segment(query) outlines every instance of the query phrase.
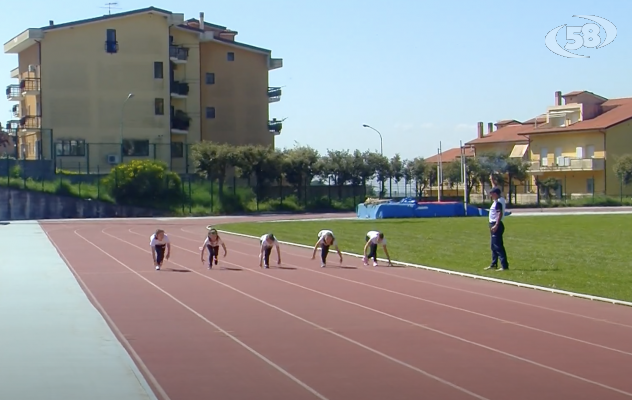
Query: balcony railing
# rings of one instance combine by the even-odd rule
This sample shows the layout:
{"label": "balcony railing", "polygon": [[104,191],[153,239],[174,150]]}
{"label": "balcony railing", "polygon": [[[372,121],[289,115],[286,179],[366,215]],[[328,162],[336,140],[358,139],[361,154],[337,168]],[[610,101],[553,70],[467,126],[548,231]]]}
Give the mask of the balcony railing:
{"label": "balcony railing", "polygon": [[269,132],[273,133],[278,134],[281,132],[282,128],[282,122],[275,119],[272,120],[268,122],[268,126]]}
{"label": "balcony railing", "polygon": [[177,96],[186,97],[188,94],[190,89],[188,83],[176,81],[172,81],[170,85],[170,93]]}
{"label": "balcony railing", "polygon": [[20,128],[24,130],[32,130],[41,129],[41,116],[24,116],[26,117],[22,117],[19,121]]}
{"label": "balcony railing", "polygon": [[104,48],[107,53],[117,53],[119,49],[119,46],[118,41],[110,40],[106,40],[104,44]]}
{"label": "balcony railing", "polygon": [[27,92],[39,92],[41,88],[41,80],[38,78],[25,78],[27,79],[22,79],[20,82],[20,88],[22,93]]}
{"label": "balcony railing", "polygon": [[179,63],[186,62],[188,59],[188,53],[189,49],[181,46],[175,45],[170,45],[169,50],[169,54],[170,60],[176,63],[181,62]]}
{"label": "balcony railing", "polygon": [[18,84],[12,84],[7,86],[6,91],[7,99],[11,100],[15,100],[20,98],[21,96],[21,92],[20,85]]}
{"label": "balcony railing", "polygon": [[604,169],[605,163],[603,158],[581,158],[583,159],[576,158],[564,157],[564,160],[553,160],[547,159],[544,163],[543,160],[531,161],[529,171],[534,172],[551,172],[574,171],[599,171]]}
{"label": "balcony railing", "polygon": [[280,101],[280,98],[282,94],[282,91],[280,87],[269,87],[267,92],[270,104],[271,103]]}
{"label": "balcony railing", "polygon": [[174,130],[188,132],[190,124],[190,118],[185,112],[181,110],[177,110],[171,117],[171,129]]}
{"label": "balcony railing", "polygon": [[19,120],[11,120],[7,122],[5,126],[5,131],[11,135],[16,135],[18,130],[19,130]]}

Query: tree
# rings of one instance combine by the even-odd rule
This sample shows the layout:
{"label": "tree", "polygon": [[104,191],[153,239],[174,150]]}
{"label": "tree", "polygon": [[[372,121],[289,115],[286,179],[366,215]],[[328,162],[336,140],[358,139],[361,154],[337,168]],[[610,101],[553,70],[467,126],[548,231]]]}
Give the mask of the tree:
{"label": "tree", "polygon": [[192,159],[193,159],[195,168],[199,174],[210,180],[217,180],[218,184],[218,191],[221,199],[223,196],[223,190],[228,168],[234,166],[239,158],[237,148],[226,144],[219,144],[214,142],[202,141],[191,146]]}
{"label": "tree", "polygon": [[235,164],[241,177],[248,178],[254,176],[256,185],[256,192],[257,200],[261,200],[261,189],[270,183],[277,181],[281,175],[282,167],[282,154],[271,147],[245,145],[247,146],[240,146],[235,153]]}
{"label": "tree", "polygon": [[629,185],[632,181],[632,155],[626,154],[616,159],[613,168],[614,171],[621,181],[623,185]]}
{"label": "tree", "polygon": [[282,163],[281,167],[287,183],[291,185],[297,192],[297,197],[300,201],[304,185],[308,185],[316,175],[319,175],[322,171],[319,170],[320,160],[320,155],[318,151],[308,146],[296,146],[293,148],[284,150],[282,154]]}
{"label": "tree", "polygon": [[509,184],[508,203],[511,204],[512,200],[512,195],[513,189],[512,184],[514,180],[516,180],[524,184],[529,176],[528,174],[529,164],[518,158],[507,158],[507,162],[503,171],[507,176],[507,181]]}
{"label": "tree", "polygon": [[334,183],[338,188],[339,198],[342,198],[342,189],[345,183],[352,180],[353,176],[353,166],[354,162],[353,157],[348,150],[328,150],[327,155],[321,159],[321,166],[320,168],[323,172],[323,177],[325,177],[333,179]]}
{"label": "tree", "polygon": [[403,176],[403,171],[404,165],[401,158],[400,154],[396,154],[390,159],[389,180],[389,192],[392,198],[392,182],[395,181],[396,185],[402,180]]}
{"label": "tree", "polygon": [[560,188],[560,184],[558,180],[554,177],[550,177],[543,180],[536,179],[536,185],[540,191],[544,194],[548,202],[550,202],[554,196],[554,192]]}
{"label": "tree", "polygon": [[454,160],[454,161],[444,164],[443,171],[443,177],[448,183],[448,187],[452,188],[462,182],[462,165],[460,160]]}
{"label": "tree", "polygon": [[380,197],[385,197],[385,183],[390,175],[390,162],[388,158],[378,153],[368,152],[366,155],[367,162],[370,166],[374,172],[374,176],[376,176],[378,181],[381,184]]}

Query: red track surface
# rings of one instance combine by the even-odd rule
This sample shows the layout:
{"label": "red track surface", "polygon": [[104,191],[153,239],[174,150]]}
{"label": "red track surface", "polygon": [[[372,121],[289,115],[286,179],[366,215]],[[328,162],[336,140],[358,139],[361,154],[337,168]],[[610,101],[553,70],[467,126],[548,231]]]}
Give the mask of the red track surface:
{"label": "red track surface", "polygon": [[[598,400],[632,398],[632,383],[629,366],[632,359],[632,309],[409,268],[364,267],[358,259],[346,257],[343,269],[336,264],[337,254],[330,253],[331,266],[321,269],[308,250],[282,245],[283,268],[262,269],[258,268],[258,241],[224,235],[229,253],[210,271],[199,262],[199,251],[208,221],[183,221],[177,224],[121,221],[42,223],[52,240],[111,325],[124,336],[122,340],[162,400],[236,399],[277,400],[326,399],[333,400],[474,399],[513,400],[555,399]],[[161,224],[172,238],[172,257],[161,272],[153,271],[148,245],[150,233]]]}

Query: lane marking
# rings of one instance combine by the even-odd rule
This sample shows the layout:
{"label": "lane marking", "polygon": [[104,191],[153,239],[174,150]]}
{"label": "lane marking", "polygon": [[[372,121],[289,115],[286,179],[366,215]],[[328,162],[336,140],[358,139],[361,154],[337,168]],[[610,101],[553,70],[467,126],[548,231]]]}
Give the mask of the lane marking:
{"label": "lane marking", "polygon": [[151,386],[152,392],[163,400],[171,400],[162,387],[131,345],[126,336],[121,331],[83,280],[57,244],[48,233],[45,229],[43,229],[52,245],[53,245],[72,273],[93,305],[100,313],[114,334],[139,368],[144,378],[148,380]]}
{"label": "lane marking", "polygon": [[[578,293],[528,284],[507,280],[466,273],[433,267],[397,261],[393,261],[393,264],[416,268],[453,275],[509,285],[559,294],[590,300],[605,302],[617,305],[632,306],[632,302]],[[258,240],[259,238],[255,236],[232,232],[218,229],[218,232]],[[279,243],[291,246],[312,249],[314,247],[291,242],[279,241]],[[363,256],[356,253],[344,252],[343,250],[342,254],[358,258],[363,258]],[[387,259],[379,258],[378,261],[387,262]]]}
{"label": "lane marking", "polygon": [[[187,267],[174,261],[170,260],[170,262],[194,273],[202,277],[225,287],[253,300],[312,326],[317,329],[324,331],[341,339],[407,368],[419,373],[429,378],[460,391],[480,400],[490,400],[486,398],[446,380],[391,356],[354,340],[299,316],[274,305],[249,294],[229,285],[205,275],[197,271]],[[108,233],[103,229],[102,233],[138,249],[146,253],[151,253],[144,248],[128,242]],[[222,261],[225,263],[242,268],[247,271],[257,272],[230,262]],[[143,237],[144,236],[133,232],[129,232],[135,235]],[[264,273],[258,273],[265,276]],[[197,252],[192,252],[198,254]]]}
{"label": "lane marking", "polygon": [[[576,342],[629,356],[632,356],[632,353],[622,350],[595,343],[553,332],[523,324],[515,322],[455,306],[392,290],[350,279],[341,277],[318,270],[314,270],[287,263],[283,265],[288,265],[308,272],[317,274],[363,286],[389,293],[443,307],[496,321],[505,324],[512,325],[542,333]],[[175,234],[171,234],[170,237],[177,237],[194,242],[196,240],[189,238]],[[232,250],[233,252],[247,256],[254,257],[250,254],[244,253],[237,250]],[[133,234],[140,235],[131,229],[127,229]],[[173,245],[186,251],[190,250]]]}
{"label": "lane marking", "polygon": [[[297,378],[275,363],[240,340],[224,329],[181,301],[174,296],[151,281],[115,257],[110,254],[94,243],[80,234],[77,229],[73,232],[79,237],[128,270],[164,294],[202,320],[213,327],[217,331],[222,333],[273,368],[321,400],[328,400],[327,398],[308,385]],[[104,232],[105,228],[101,231],[109,236],[117,238]],[[146,252],[151,254],[151,252],[144,250]],[[182,265],[181,267],[188,269]],[[133,245],[135,247],[141,248],[137,246]]]}
{"label": "lane marking", "polygon": [[[283,282],[317,294],[343,302],[404,323],[416,326],[423,329],[478,347],[521,361],[585,382],[606,389],[631,397],[632,393],[627,392],[562,370],[488,346],[436,329],[375,309],[313,289],[260,272],[256,270],[241,266],[245,270]],[[173,263],[190,270],[198,275],[210,280],[218,283],[246,296],[305,322],[317,327],[319,326],[302,318],[264,301],[239,290],[231,286],[175,262]],[[126,243],[143,251],[150,252],[140,247],[125,241],[115,236],[108,233],[103,230],[103,233],[120,241]],[[336,333],[328,330],[328,332],[364,347],[364,345]],[[192,253],[196,254],[198,253],[188,249],[173,245],[173,246]],[[128,229],[129,233],[142,237],[145,236],[134,232]],[[224,261],[224,263],[239,266],[230,262]],[[366,348],[376,352],[377,350]],[[389,357],[388,355],[384,354],[384,356]]]}

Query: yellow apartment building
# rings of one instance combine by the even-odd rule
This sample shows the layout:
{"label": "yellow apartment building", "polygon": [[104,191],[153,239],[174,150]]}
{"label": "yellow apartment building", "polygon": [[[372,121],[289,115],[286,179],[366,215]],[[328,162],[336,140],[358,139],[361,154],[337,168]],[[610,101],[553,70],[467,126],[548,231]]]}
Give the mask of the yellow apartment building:
{"label": "yellow apartment building", "polygon": [[[557,179],[560,184],[559,194],[563,194],[569,198],[597,194],[605,194],[611,196],[619,196],[621,192],[620,180],[613,171],[613,164],[617,157],[626,154],[632,154],[632,98],[608,99],[587,91],[575,91],[563,95],[559,91],[555,93],[555,104],[547,109],[544,123],[527,126],[520,134],[529,140],[530,162],[530,174],[543,180],[551,177]],[[623,195],[632,195],[632,188],[623,186]]]}
{"label": "yellow apartment building", "polygon": [[281,133],[282,122],[269,116],[269,104],[280,100],[281,88],[268,86],[269,71],[283,67],[283,59],[272,58],[271,51],[235,41],[237,32],[205,21],[203,12],[197,19],[153,7],[137,10],[60,24],[50,21],[48,26],[28,29],[4,44],[4,53],[18,55],[18,66],[10,74],[19,82],[6,88],[7,99],[17,102],[13,109],[14,119],[7,123],[6,129],[17,136],[18,156],[27,160],[52,159],[63,169],[107,173],[112,166],[136,158],[151,158],[164,161],[176,172],[186,172],[187,146],[204,140],[240,145],[246,144],[273,145],[275,136]]}

